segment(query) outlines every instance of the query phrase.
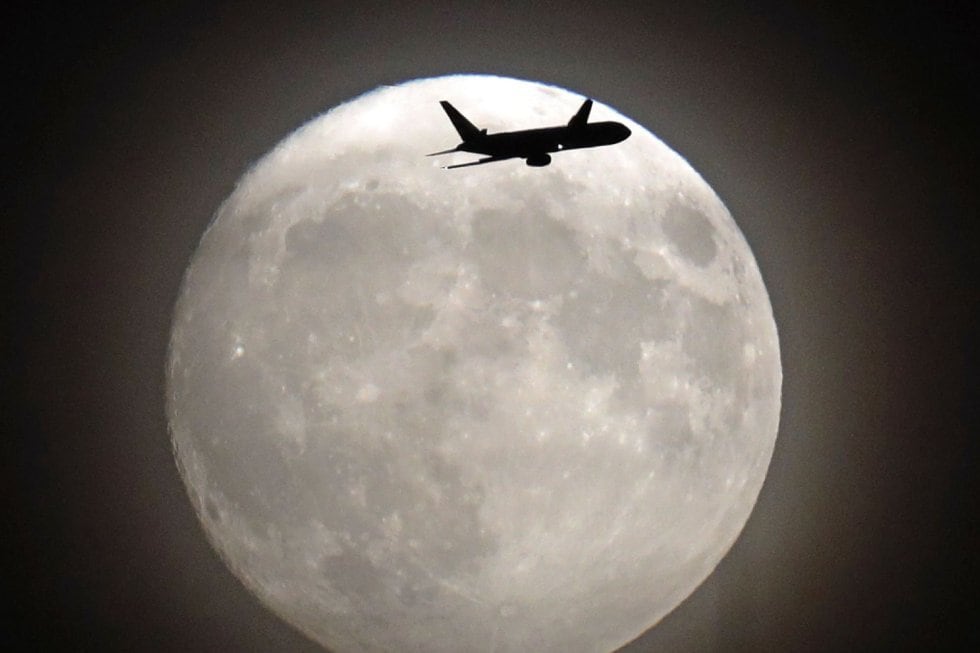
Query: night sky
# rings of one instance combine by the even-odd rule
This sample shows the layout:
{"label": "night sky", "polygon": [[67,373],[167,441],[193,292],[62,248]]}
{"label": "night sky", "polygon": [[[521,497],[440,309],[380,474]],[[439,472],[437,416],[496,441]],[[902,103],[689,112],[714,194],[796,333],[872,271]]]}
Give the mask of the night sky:
{"label": "night sky", "polygon": [[978,295],[976,260],[980,254],[977,140],[980,92],[978,9],[939,3],[893,3],[889,10],[811,8],[791,1],[734,9],[726,3],[615,3],[620,9],[577,3],[440,4],[410,11],[379,3],[288,3],[288,9],[199,2],[15,9],[5,22],[4,183],[2,340],[4,344],[2,486],[5,505],[2,649],[121,651],[315,651],[319,648],[263,608],[227,570],[205,540],[174,464],[164,413],[164,368],[171,316],[184,269],[213,213],[248,166],[306,120],[376,86],[449,73],[489,73],[543,81],[594,97],[646,126],[693,165],[725,202],[752,247],[769,290],[780,338],[784,374],[782,422],[768,478],[743,534],[712,576],[662,623],[624,651],[980,650],[978,564]]}

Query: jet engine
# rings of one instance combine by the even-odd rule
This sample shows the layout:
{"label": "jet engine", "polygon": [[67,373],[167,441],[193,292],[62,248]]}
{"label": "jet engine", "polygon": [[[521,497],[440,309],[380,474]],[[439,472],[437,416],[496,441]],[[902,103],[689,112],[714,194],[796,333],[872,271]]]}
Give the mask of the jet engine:
{"label": "jet engine", "polygon": [[547,166],[551,161],[551,156],[546,153],[532,155],[526,158],[526,166],[539,167]]}

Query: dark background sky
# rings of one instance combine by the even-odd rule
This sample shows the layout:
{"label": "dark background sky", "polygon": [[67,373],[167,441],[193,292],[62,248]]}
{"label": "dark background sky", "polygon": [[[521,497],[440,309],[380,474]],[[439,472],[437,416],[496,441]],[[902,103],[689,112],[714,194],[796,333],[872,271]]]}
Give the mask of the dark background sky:
{"label": "dark background sky", "polygon": [[113,651],[315,651],[316,647],[261,607],[225,568],[203,537],[173,463],[164,414],[164,368],[170,316],[185,266],[213,212],[250,164],[306,119],[381,84],[453,72],[492,73],[546,81],[594,96],[648,127],[692,163],[725,201],[752,246],[767,283],[780,333],[785,378],[781,429],[768,479],[744,533],[709,581],[628,651],[980,650],[978,615],[977,363],[978,132],[978,10],[945,3],[891,3],[887,10],[820,8],[790,1],[732,9],[725,3],[496,4],[445,3],[411,11],[378,3],[287,3],[288,9],[221,3],[36,4],[11,11],[4,23],[4,215],[2,235],[5,273],[2,486],[7,517],[0,538],[5,561],[0,649]]}

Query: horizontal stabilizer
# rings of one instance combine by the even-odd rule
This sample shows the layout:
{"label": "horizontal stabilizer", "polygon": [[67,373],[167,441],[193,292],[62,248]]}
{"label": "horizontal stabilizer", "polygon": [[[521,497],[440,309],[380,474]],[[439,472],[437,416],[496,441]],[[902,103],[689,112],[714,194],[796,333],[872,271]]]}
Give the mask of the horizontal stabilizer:
{"label": "horizontal stabilizer", "polygon": [[445,166],[445,169],[450,169],[473,166],[515,158],[510,156],[498,157],[493,156],[466,163]]}
{"label": "horizontal stabilizer", "polygon": [[441,151],[428,154],[425,156],[434,156],[447,154],[457,152],[459,151],[459,146]]}

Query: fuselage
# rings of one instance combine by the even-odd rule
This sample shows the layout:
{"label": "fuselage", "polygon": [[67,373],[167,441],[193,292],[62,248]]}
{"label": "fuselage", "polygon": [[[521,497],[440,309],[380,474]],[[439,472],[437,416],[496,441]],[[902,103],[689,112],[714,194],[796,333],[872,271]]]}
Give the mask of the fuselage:
{"label": "fuselage", "polygon": [[560,151],[615,144],[624,140],[630,136],[631,132],[625,125],[617,122],[596,122],[573,127],[564,126],[541,128],[492,134],[481,134],[465,141],[458,146],[457,150],[505,158],[514,157],[527,158]]}

